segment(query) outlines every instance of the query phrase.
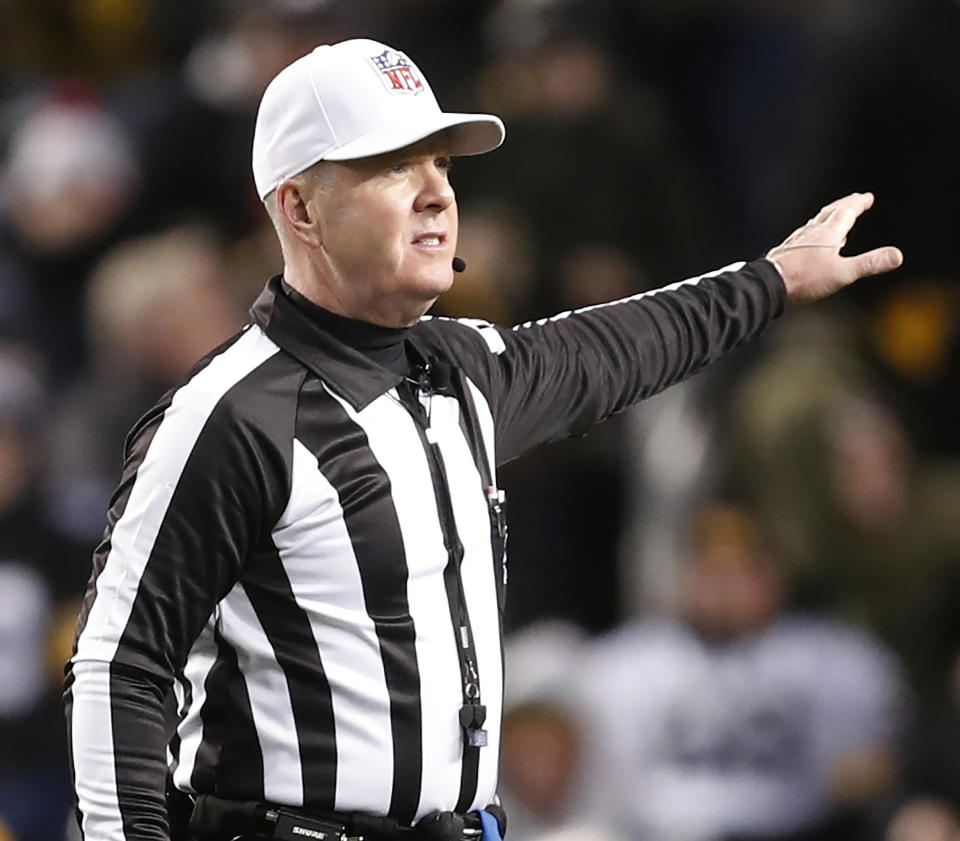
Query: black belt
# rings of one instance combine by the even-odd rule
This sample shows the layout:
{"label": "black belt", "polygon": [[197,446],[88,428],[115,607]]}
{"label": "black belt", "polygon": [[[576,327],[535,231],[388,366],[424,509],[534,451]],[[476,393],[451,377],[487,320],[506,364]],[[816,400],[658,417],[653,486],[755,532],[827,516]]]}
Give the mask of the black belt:
{"label": "black belt", "polygon": [[[254,802],[233,801],[206,795],[198,795],[194,801],[185,838],[191,841],[246,841],[256,839],[272,839],[276,841],[480,841],[483,831],[479,812],[472,812],[462,816],[453,812],[431,812],[411,827],[402,826],[395,819],[358,813],[320,814],[294,808]],[[486,809],[497,818],[502,837],[506,827],[506,817],[499,805],[491,805]],[[171,835],[174,841],[179,837],[172,829]]]}

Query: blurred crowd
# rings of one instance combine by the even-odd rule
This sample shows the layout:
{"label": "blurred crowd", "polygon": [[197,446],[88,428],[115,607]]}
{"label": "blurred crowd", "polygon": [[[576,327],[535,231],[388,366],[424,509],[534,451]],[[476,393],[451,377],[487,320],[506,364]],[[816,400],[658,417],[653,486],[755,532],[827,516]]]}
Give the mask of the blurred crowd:
{"label": "blurred crowd", "polygon": [[59,690],[77,610],[121,465],[122,440],[135,419],[207,352],[244,323],[250,301],[282,262],[249,173],[249,150],[258,97],[275,72],[319,43],[367,35],[411,53],[446,108],[500,113],[508,126],[506,145],[488,157],[455,162],[465,272],[435,309],[509,324],[635,293],[765,252],[826,202],[851,190],[873,190],[878,202],[851,237],[850,250],[895,243],[906,252],[905,269],[785,318],[763,340],[576,440],[532,453],[504,469],[512,530],[502,791],[514,841],[733,841],[740,839],[943,841],[960,839],[960,279],[955,263],[960,185],[960,4],[957,0],[389,0],[13,0],[0,13],[0,841],[54,841],[75,835]]}

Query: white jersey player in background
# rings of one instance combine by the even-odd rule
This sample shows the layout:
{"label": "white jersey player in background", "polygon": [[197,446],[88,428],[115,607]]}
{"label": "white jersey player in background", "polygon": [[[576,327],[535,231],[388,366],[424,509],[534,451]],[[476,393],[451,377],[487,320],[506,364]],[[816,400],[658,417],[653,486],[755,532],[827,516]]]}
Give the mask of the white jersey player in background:
{"label": "white jersey player in background", "polygon": [[828,619],[782,612],[784,584],[775,562],[766,554],[746,513],[728,505],[704,511],[694,529],[693,549],[681,590],[678,618],[636,622],[599,641],[582,663],[588,754],[586,777],[599,821],[610,821],[625,838],[670,841],[782,837],[804,832],[830,831],[831,822],[863,805],[889,782],[890,760],[903,692],[898,666],[890,654],[861,631]]}

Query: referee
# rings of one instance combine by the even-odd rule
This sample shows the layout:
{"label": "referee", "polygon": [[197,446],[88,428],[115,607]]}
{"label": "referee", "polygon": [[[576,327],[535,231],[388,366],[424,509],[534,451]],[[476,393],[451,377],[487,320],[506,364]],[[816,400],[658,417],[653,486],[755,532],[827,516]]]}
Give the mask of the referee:
{"label": "referee", "polygon": [[[270,280],[253,306],[248,327],[206,357],[134,427],[126,442],[125,465],[81,614],[65,692],[79,818],[86,841],[279,838],[456,839],[502,832],[503,816],[495,806],[502,697],[501,620],[506,583],[504,494],[497,487],[496,466],[541,443],[574,434],[679,380],[766,328],[790,299],[816,299],[862,276],[897,267],[902,256],[891,247],[848,259],[838,256],[848,230],[873,197],[857,193],[830,205],[764,259],[735,265],[650,293],[508,330],[473,320],[428,319],[423,314],[453,282],[458,220],[448,169],[451,156],[484,153],[503,142],[503,124],[493,115],[442,113],[423,75],[405,54],[369,39],[317,48],[282,71],[263,94],[253,145],[254,180],[283,245],[284,274]],[[165,726],[164,705],[172,687],[179,714],[172,737]]]}

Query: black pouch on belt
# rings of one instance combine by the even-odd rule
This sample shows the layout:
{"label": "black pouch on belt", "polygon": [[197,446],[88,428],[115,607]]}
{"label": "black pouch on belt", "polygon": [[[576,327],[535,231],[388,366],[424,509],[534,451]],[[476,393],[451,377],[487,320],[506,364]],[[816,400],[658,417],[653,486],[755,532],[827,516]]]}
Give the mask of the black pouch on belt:
{"label": "black pouch on belt", "polygon": [[421,818],[413,828],[418,841],[461,841],[464,837],[465,821],[464,817],[450,811],[434,811]]}
{"label": "black pouch on belt", "polygon": [[196,799],[189,823],[189,838],[193,841],[231,841],[236,838],[247,839],[270,838],[271,825],[267,818],[266,809],[263,804],[256,802],[232,801],[206,795],[199,795]]}

